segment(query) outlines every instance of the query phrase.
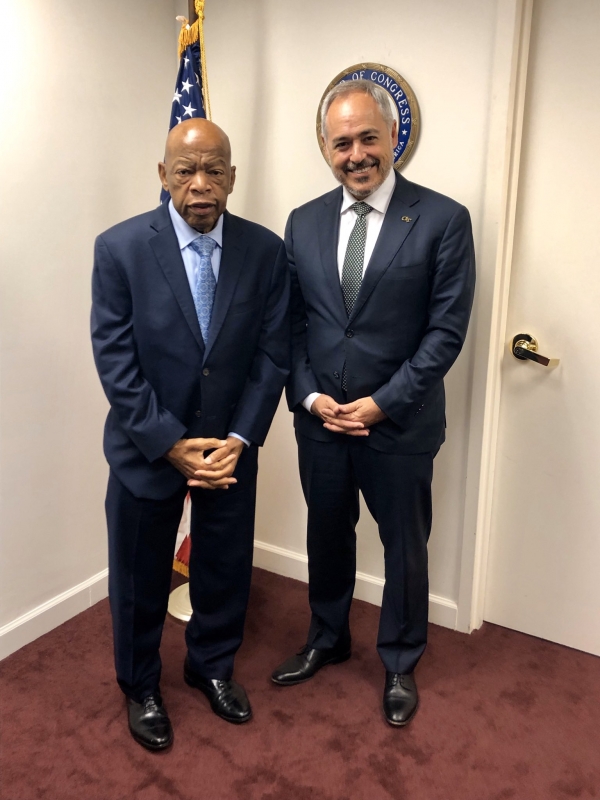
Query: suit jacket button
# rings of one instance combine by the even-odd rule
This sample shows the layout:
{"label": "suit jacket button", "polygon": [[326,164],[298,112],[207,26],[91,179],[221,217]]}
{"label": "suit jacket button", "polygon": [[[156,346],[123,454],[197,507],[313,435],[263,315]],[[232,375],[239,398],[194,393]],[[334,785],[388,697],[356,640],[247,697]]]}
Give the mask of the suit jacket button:
{"label": "suit jacket button", "polygon": [[202,371],[203,376],[208,376],[210,375],[210,371],[208,368],[204,368]]}
{"label": "suit jacket button", "polygon": [[339,380],[340,376],[339,372],[335,371],[333,374],[333,377]]}
{"label": "suit jacket button", "polygon": [[354,331],[352,330],[347,330],[346,333],[346,337],[348,338],[352,338],[354,335]]}
{"label": "suit jacket button", "polygon": [[201,410],[196,410],[195,412],[195,416],[197,417],[201,417],[202,415],[202,414]]}

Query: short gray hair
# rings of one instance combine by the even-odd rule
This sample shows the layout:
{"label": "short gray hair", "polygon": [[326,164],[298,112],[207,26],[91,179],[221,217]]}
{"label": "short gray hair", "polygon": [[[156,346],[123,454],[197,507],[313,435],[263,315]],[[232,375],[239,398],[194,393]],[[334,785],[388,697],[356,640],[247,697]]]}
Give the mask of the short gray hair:
{"label": "short gray hair", "polygon": [[382,116],[387,126],[391,130],[394,120],[394,116],[390,104],[387,91],[377,84],[369,80],[361,79],[343,81],[334,86],[327,94],[324,99],[321,106],[321,134],[325,139],[326,123],[327,114],[333,102],[339,97],[343,97],[355,93],[359,93],[366,94],[372,97],[380,109]]}

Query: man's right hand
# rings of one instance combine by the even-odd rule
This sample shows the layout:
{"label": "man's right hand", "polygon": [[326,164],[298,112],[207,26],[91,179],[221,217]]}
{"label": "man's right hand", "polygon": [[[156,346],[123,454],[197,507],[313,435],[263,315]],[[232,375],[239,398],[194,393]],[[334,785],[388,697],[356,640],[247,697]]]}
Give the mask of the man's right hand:
{"label": "man's right hand", "polygon": [[[164,456],[175,468],[182,473],[187,480],[194,479],[200,488],[213,489],[226,489],[231,484],[237,483],[235,479],[230,477],[225,477],[213,480],[205,479],[198,481],[195,475],[195,471],[210,468],[205,464],[204,451],[221,448],[227,445],[227,441],[220,440],[213,438],[194,438],[192,439],[182,439],[176,442]],[[220,467],[225,467],[227,463],[235,458],[235,453],[218,462]]]}
{"label": "man's right hand", "polygon": [[310,409],[311,413],[319,417],[324,422],[326,427],[331,431],[353,436],[368,436],[370,432],[362,423],[345,419],[339,416],[340,412],[340,405],[331,397],[325,394],[320,394],[314,401]]}

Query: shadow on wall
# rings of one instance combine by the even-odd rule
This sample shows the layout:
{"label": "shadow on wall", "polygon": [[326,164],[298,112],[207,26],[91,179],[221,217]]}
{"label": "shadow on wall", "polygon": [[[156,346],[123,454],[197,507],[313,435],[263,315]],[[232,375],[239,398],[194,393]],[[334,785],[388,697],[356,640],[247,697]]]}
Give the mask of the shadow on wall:
{"label": "shadow on wall", "polygon": [[244,77],[245,90],[254,96],[253,113],[248,129],[248,166],[244,177],[245,192],[241,208],[247,209],[249,218],[256,220],[264,216],[257,207],[257,203],[265,202],[264,198],[272,197],[272,188],[268,184],[268,175],[262,159],[252,155],[266,152],[265,137],[270,136],[266,120],[271,118],[271,98],[266,90],[264,78],[268,66],[266,57],[267,47],[266,35],[268,22],[263,0],[256,0],[252,5],[252,22],[253,28],[247,40],[254,49],[254,57],[248,61],[252,64],[252,68]]}

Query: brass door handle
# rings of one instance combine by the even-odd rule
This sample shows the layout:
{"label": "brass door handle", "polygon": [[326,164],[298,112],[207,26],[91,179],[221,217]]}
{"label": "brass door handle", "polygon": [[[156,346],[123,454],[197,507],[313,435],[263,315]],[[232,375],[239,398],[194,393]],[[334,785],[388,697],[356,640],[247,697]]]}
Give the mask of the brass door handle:
{"label": "brass door handle", "polygon": [[554,367],[558,365],[560,359],[551,359],[542,355],[537,352],[538,347],[538,343],[536,339],[530,335],[525,333],[520,333],[513,337],[512,346],[512,352],[515,357],[520,360],[529,360],[547,367]]}

